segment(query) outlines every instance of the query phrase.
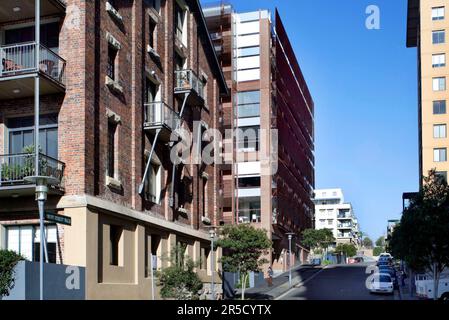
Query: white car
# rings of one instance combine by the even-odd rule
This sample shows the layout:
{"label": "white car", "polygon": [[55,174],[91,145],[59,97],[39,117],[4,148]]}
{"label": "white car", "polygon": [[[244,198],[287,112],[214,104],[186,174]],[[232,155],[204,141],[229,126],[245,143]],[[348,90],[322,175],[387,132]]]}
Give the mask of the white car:
{"label": "white car", "polygon": [[377,273],[375,274],[374,274],[370,284],[370,288],[369,289],[371,293],[384,293],[393,294],[394,292],[394,285],[393,280],[389,274],[385,273]]}

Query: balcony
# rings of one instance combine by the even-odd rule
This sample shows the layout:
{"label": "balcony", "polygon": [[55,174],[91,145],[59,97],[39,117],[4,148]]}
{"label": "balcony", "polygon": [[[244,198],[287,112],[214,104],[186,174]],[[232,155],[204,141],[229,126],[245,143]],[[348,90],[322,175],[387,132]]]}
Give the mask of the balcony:
{"label": "balcony", "polygon": [[144,130],[149,133],[155,134],[157,130],[161,130],[159,137],[164,141],[168,142],[170,139],[171,133],[176,130],[180,122],[180,118],[178,114],[171,108],[163,102],[152,102],[144,105],[145,118],[144,125]]}
{"label": "balcony", "polygon": [[352,229],[353,227],[353,225],[351,224],[338,224],[337,227],[339,229]]}
{"label": "balcony", "polygon": [[34,92],[34,81],[33,76],[38,73],[43,81],[41,81],[40,95],[57,93],[65,91],[65,68],[66,64],[65,60],[51,50],[42,45],[39,46],[40,62],[36,64],[36,43],[32,42],[5,46],[0,47],[0,56],[2,65],[0,67],[0,99],[12,99],[33,96]]}
{"label": "balcony", "polygon": [[[0,10],[0,23],[6,23],[16,21],[27,20],[35,18],[35,0],[17,0],[13,1],[1,1],[2,10]],[[66,8],[65,1],[59,0],[41,0],[41,4],[40,8],[41,16],[51,16],[64,15]]]}
{"label": "balcony", "polygon": [[204,92],[204,84],[198,77],[193,70],[187,69],[189,70],[181,70],[175,71],[175,75],[176,81],[174,92],[175,94],[190,93],[189,100],[194,104],[200,105],[204,104],[205,97]]}
{"label": "balcony", "polygon": [[238,223],[241,224],[260,223],[261,223],[261,209],[244,209],[238,211]]}
{"label": "balcony", "polygon": [[[0,155],[0,197],[32,195],[35,193],[34,185],[24,180],[27,177],[35,175],[35,154],[25,153],[21,154]],[[39,160],[39,176],[46,176],[58,181],[57,184],[49,188],[49,194],[61,194],[64,192],[63,183],[63,179],[65,164],[55,159],[40,153]]]}

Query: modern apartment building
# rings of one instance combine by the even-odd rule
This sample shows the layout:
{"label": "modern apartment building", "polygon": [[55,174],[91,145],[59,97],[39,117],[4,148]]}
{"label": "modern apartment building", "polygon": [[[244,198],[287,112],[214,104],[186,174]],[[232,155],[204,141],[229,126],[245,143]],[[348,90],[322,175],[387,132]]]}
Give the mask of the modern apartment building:
{"label": "modern apartment building", "polygon": [[[35,186],[24,179],[36,172],[33,137],[35,128],[34,115],[39,117],[40,155],[38,161],[40,174],[52,177],[45,211],[71,217],[71,226],[45,223],[49,262],[86,267],[86,299],[151,299],[152,286],[151,269],[159,270],[169,265],[168,258],[177,244],[184,248],[184,254],[200,262],[197,272],[207,285],[211,282],[212,270],[219,271],[219,251],[212,262],[209,226],[218,225],[221,219],[220,191],[222,186],[218,165],[191,161],[174,164],[169,157],[184,133],[172,134],[179,128],[190,134],[217,127],[221,118],[220,99],[228,90],[208,32],[199,2],[195,0],[148,0],[136,1],[114,0],[89,1],[73,0],[18,0],[0,2],[0,169],[0,247],[17,251],[30,260],[39,260],[39,234],[37,205],[34,198]],[[215,273],[215,283],[221,282]],[[204,148],[202,143],[195,150]]]}
{"label": "modern apartment building", "polygon": [[418,51],[418,88],[419,99],[418,103],[419,121],[420,176],[427,176],[429,171],[433,169],[446,179],[449,170],[448,155],[449,142],[447,132],[447,127],[449,120],[447,109],[448,92],[447,83],[449,76],[449,70],[446,63],[446,55],[449,54],[448,35],[449,29],[448,2],[443,0],[428,0],[424,1],[414,0],[408,0],[407,47],[416,47]]}
{"label": "modern apartment building", "polygon": [[359,224],[354,212],[352,205],[349,203],[345,202],[343,191],[340,189],[322,189],[318,190],[315,190],[315,196],[314,200],[315,206],[315,229],[328,229],[332,230],[336,241],[333,246],[334,247],[341,243],[351,243],[359,247],[361,246],[361,236]]}
{"label": "modern apartment building", "polygon": [[[266,10],[241,13],[235,12],[230,4],[223,4],[204,7],[204,13],[219,60],[222,66],[231,95],[222,100],[223,111],[222,128],[225,150],[232,150],[225,153],[222,169],[224,183],[223,204],[223,218],[226,223],[238,224],[247,223],[266,230],[274,245],[268,258],[276,272],[289,268],[289,256],[291,264],[307,260],[309,249],[302,246],[300,235],[303,230],[312,227],[313,211],[312,195],[314,186],[314,104],[278,12],[273,20],[270,12]],[[288,232],[294,234],[292,245],[294,255],[289,255]],[[230,136],[227,132],[235,133]]]}

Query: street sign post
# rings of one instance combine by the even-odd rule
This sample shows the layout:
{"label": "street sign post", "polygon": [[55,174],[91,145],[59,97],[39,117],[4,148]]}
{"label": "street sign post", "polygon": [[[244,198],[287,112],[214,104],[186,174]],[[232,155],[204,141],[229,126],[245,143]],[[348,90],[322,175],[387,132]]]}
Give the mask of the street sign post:
{"label": "street sign post", "polygon": [[48,213],[45,213],[45,220],[60,224],[71,226],[71,218],[66,216],[50,213],[46,212]]}

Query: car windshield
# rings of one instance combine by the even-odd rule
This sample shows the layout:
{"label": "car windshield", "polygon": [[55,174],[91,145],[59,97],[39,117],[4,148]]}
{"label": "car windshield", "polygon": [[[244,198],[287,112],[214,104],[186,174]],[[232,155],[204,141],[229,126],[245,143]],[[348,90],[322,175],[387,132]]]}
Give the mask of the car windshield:
{"label": "car windshield", "polygon": [[379,278],[379,282],[391,282],[391,280],[390,276],[386,275],[380,275]]}

